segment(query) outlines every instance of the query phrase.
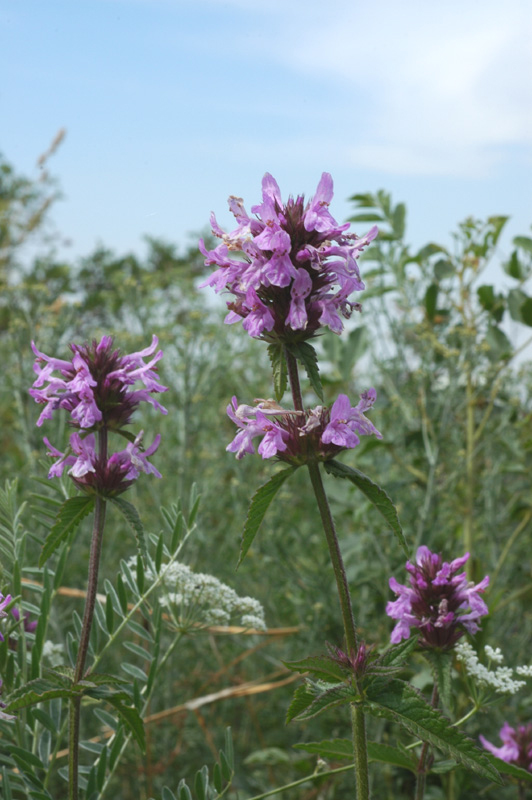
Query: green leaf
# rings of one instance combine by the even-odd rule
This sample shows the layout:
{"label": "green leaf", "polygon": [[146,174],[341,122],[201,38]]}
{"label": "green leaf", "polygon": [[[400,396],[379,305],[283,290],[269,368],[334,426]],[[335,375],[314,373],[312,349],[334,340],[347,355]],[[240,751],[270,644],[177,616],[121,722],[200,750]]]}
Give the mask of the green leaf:
{"label": "green leaf", "polygon": [[402,666],[405,662],[405,658],[414,650],[417,645],[417,636],[413,635],[407,639],[402,641],[398,644],[392,646],[379,656],[375,663],[380,666],[391,667],[397,667]]}
{"label": "green leaf", "polygon": [[501,329],[494,325],[490,325],[486,333],[486,341],[491,351],[492,357],[496,359],[503,359],[509,357],[512,352],[512,346],[507,336]]}
{"label": "green leaf", "polygon": [[322,691],[320,685],[311,686],[311,691],[314,690],[314,699],[306,708],[296,715],[296,718],[301,721],[307,720],[319,715],[328,709],[341,705],[348,704],[360,699],[355,690],[344,682],[342,682]]}
{"label": "green leaf", "polygon": [[514,237],[513,242],[515,246],[520,248],[531,254],[532,254],[532,239],[528,237],[522,236]]}
{"label": "green leaf", "polygon": [[[294,745],[294,748],[319,755],[330,760],[353,760],[353,742],[349,739],[335,739],[333,740],[325,740],[321,742],[315,742],[303,743]],[[404,753],[391,746],[373,742],[367,742],[369,761],[377,761],[394,765],[416,772],[416,762]]]}
{"label": "green leaf", "polygon": [[513,278],[517,280],[522,281],[526,279],[527,275],[525,270],[519,259],[517,250],[513,250],[509,260],[503,266],[505,272]]}
{"label": "green leaf", "polygon": [[432,321],[434,319],[437,303],[438,292],[439,290],[437,284],[433,283],[427,288],[424,301],[427,318]]}
{"label": "green leaf", "polygon": [[521,781],[532,782],[532,773],[527,770],[506,762],[501,759],[490,754],[486,753],[486,757],[498,772],[514,777]]}
{"label": "green leaf", "polygon": [[315,657],[310,657],[297,661],[289,661],[283,662],[288,668],[296,672],[303,673],[310,673],[315,680],[322,680],[331,683],[336,683],[345,679],[345,675],[341,667],[330,658],[326,656],[319,656]]}
{"label": "green leaf", "polygon": [[306,683],[296,688],[293,698],[287,711],[286,720],[287,723],[301,714],[312,704],[316,696],[307,683]]}
{"label": "green leaf", "polygon": [[272,367],[274,386],[275,398],[277,402],[280,402],[287,388],[287,368],[283,345],[281,344],[270,344],[268,347],[268,353]]}
{"label": "green leaf", "polygon": [[416,736],[441,750],[449,756],[483,777],[498,784],[502,783],[499,775],[484,754],[461,731],[456,728],[437,710],[431,707],[413,687],[401,680],[393,679],[388,681],[376,681],[366,688],[366,710],[375,716],[394,721],[405,727]]}
{"label": "green leaf", "polygon": [[120,497],[110,498],[112,503],[118,508],[134,532],[137,542],[137,549],[145,564],[147,560],[147,548],[144,528],[137,510],[134,505]]}
{"label": "green leaf", "polygon": [[415,261],[421,261],[425,260],[438,253],[448,254],[444,247],[434,243],[429,243],[421,249],[417,253],[414,258]]}
{"label": "green leaf", "polygon": [[241,564],[252,543],[255,536],[263,520],[267,510],[273,499],[287,478],[295,471],[295,467],[290,467],[280,472],[276,473],[269,481],[258,489],[252,498],[248,511],[243,533],[242,538],[240,557],[237,567]]}
{"label": "green leaf", "polygon": [[392,223],[394,235],[397,239],[402,239],[404,235],[405,231],[406,207],[404,203],[398,203],[394,210],[392,219]]}
{"label": "green leaf", "polygon": [[441,281],[455,274],[455,268],[451,261],[447,259],[439,259],[434,266],[434,276],[437,281]]}
{"label": "green leaf", "polygon": [[82,693],[82,688],[74,689],[67,686],[59,686],[55,683],[49,680],[38,678],[27,683],[23,686],[11,693],[6,700],[6,712],[12,713],[20,709],[55,698],[61,697],[70,698],[78,696]]}
{"label": "green leaf", "polygon": [[314,347],[307,342],[299,342],[297,343],[291,343],[286,345],[287,349],[295,358],[301,362],[307,374],[309,381],[318,397],[323,401],[323,390],[319,373],[317,356]]}
{"label": "green leaf", "polygon": [[521,312],[521,308],[527,299],[527,296],[521,289],[517,288],[509,291],[507,298],[508,308],[511,318],[521,323],[523,320]]}
{"label": "green leaf", "polygon": [[56,520],[45,541],[42,550],[39,561],[39,566],[42,567],[59,546],[62,542],[66,540],[70,532],[75,530],[86,516],[92,511],[95,501],[93,497],[83,496],[77,496],[66,500],[59,509]]}
{"label": "green leaf", "polygon": [[145,751],[145,738],[143,721],[135,707],[130,705],[131,699],[129,695],[123,691],[116,691],[100,685],[98,688],[86,690],[86,694],[97,699],[103,700],[114,708],[122,721],[136,740],[143,752]]}
{"label": "green leaf", "polygon": [[368,212],[369,213],[364,213],[356,214],[348,218],[349,222],[386,222],[385,218],[381,214]]}
{"label": "green leaf", "polygon": [[353,742],[349,739],[342,739],[338,738],[331,740],[324,740],[320,742],[315,742],[299,743],[292,746],[295,748],[333,760],[353,759]]}
{"label": "green leaf", "polygon": [[330,475],[348,480],[356,486],[370,501],[384,518],[387,523],[393,532],[403,551],[408,559],[409,555],[408,550],[396,508],[387,493],[367,476],[359,471],[334,460],[324,462],[325,469]]}
{"label": "green leaf", "polygon": [[532,298],[528,297],[523,303],[520,308],[521,317],[523,323],[532,328]]}
{"label": "green leaf", "polygon": [[439,694],[445,708],[450,708],[451,702],[451,693],[452,667],[453,657],[452,653],[447,652],[429,651],[426,654],[432,664]]}

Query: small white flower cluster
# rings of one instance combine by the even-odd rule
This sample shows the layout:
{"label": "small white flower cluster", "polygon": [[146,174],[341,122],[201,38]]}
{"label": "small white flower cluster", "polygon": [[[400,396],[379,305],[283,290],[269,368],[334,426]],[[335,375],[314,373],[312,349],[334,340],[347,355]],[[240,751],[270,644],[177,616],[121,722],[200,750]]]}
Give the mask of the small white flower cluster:
{"label": "small white flower cluster", "polygon": [[207,625],[228,625],[235,616],[240,617],[240,623],[244,628],[262,630],[266,629],[263,607],[259,601],[250,597],[241,597],[232,589],[210,574],[195,573],[186,565],[180,562],[174,562],[162,567],[164,587],[167,593],[159,600],[163,606],[179,607],[179,617],[190,618]]}
{"label": "small white flower cluster", "polygon": [[[477,653],[467,641],[457,643],[455,650],[457,659],[464,663],[467,674],[476,680],[479,686],[488,687],[499,693],[514,694],[526,685],[526,681],[515,680],[513,676],[514,670],[509,667],[498,666],[493,671],[480,663]],[[500,665],[503,661],[504,657],[500,649],[485,645],[485,652],[490,662]],[[532,676],[532,666],[518,666],[515,671],[522,676]]]}
{"label": "small white flower cluster", "polygon": [[51,667],[57,667],[63,663],[64,645],[59,643],[54,643],[50,640],[45,640],[42,650],[42,658],[47,660]]}

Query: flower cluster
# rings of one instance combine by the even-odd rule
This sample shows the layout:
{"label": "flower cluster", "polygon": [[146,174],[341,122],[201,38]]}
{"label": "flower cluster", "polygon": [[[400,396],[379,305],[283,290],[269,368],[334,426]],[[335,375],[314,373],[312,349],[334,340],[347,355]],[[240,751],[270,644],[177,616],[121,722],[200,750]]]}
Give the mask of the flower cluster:
{"label": "flower cluster", "polygon": [[451,649],[466,631],[472,634],[479,630],[478,620],[489,612],[480,594],[487,588],[489,581],[488,575],[477,585],[467,581],[466,572],[459,572],[469,557],[469,553],[450,562],[443,562],[441,554],[433,553],[425,546],[421,546],[417,552],[415,565],[408,561],[405,566],[409,574],[409,586],[400,584],[393,576],[389,582],[390,588],[398,596],[397,600],[388,602],[386,609],[387,615],[398,621],[391,635],[392,644],[409,637],[411,627],[419,628],[420,634],[419,644],[424,647],[445,650]]}
{"label": "flower cluster", "polygon": [[[49,456],[57,459],[49,471],[49,478],[61,476],[66,467],[70,467],[68,473],[79,487],[87,491],[94,490],[107,495],[116,495],[126,490],[141,472],[162,476],[146,458],[156,451],[160,441],[159,435],[147,449],[142,447],[142,431],[135,439],[129,434],[125,434],[127,439],[132,439],[124,449],[108,457],[97,452],[95,432],[103,429],[120,431],[124,435],[123,427],[130,423],[133,414],[141,402],[145,401],[166,415],[166,410],[152,395],[168,390],[159,383],[156,366],[163,354],[158,348],[158,339],[154,335],[150,347],[128,355],[121,355],[119,350],[114,349],[112,337],[104,336],[101,341],[79,346],[72,343],[73,359],[69,361],[47,356],[31,344],[36,357],[34,367],[37,377],[30,391],[31,396],[44,407],[36,425],[41,426],[45,420],[50,420],[57,409],[65,409],[70,415],[70,423],[76,430],[71,434],[69,446],[65,452],[58,450],[44,437]],[[136,388],[139,381],[143,387]]]}
{"label": "flower cluster", "polygon": [[323,173],[314,197],[305,205],[304,197],[291,198],[283,205],[279,185],[268,172],[262,180],[262,203],[251,208],[254,217],[250,217],[244,208],[242,198],[229,197],[229,207],[237,221],[237,228],[230,233],[223,232],[212,213],[211,220],[213,234],[222,240],[215,249],[208,251],[202,239],[198,246],[206,259],[205,264],[217,268],[200,287],[211,286],[219,293],[227,289],[235,298],[228,303],[229,313],[224,322],[231,323],[242,320],[244,329],[253,337],[260,337],[272,342],[310,339],[325,325],[339,335],[343,329],[342,317],[349,318],[354,309],[360,310],[360,304],[348,301],[352,293],[364,289],[356,259],[363,249],[376,237],[378,231],[375,226],[363,237],[345,233],[350,224],[339,225],[327,210],[334,194],[331,174]]}
{"label": "flower cluster", "polygon": [[[482,688],[486,687],[497,693],[506,694],[514,694],[526,685],[526,681],[515,680],[513,674],[513,668],[500,666],[505,658],[499,648],[493,649],[488,645],[484,648],[489,661],[499,665],[493,670],[481,663],[476,652],[468,642],[464,641],[458,643],[456,647],[456,654],[457,660],[463,663],[467,674],[474,680],[475,684]],[[529,677],[532,673],[530,666],[516,667],[516,674]]]}
{"label": "flower cluster", "polygon": [[[180,562],[174,562],[162,567],[163,581],[166,592],[161,599],[161,605],[175,610],[177,620],[182,624],[188,623],[204,625],[228,625],[237,614],[241,625],[246,628],[265,630],[264,610],[259,601],[250,597],[241,597],[232,589],[210,574],[196,573],[186,565]],[[154,578],[148,571],[147,578]]]}
{"label": "flower cluster", "polygon": [[515,730],[506,721],[500,731],[499,735],[503,743],[502,747],[497,747],[487,740],[482,735],[479,737],[483,746],[495,756],[507,762],[532,772],[532,723],[524,726],[518,726]]}
{"label": "flower cluster", "polygon": [[239,429],[234,439],[226,448],[228,452],[235,452],[238,459],[244,458],[245,453],[255,453],[253,438],[262,436],[257,452],[264,458],[276,457],[291,464],[298,465],[305,462],[309,452],[322,461],[328,460],[344,449],[353,448],[359,444],[361,435],[374,435],[378,438],[382,438],[381,434],[364,414],[375,403],[376,393],[373,388],[361,395],[360,402],[352,408],[347,395],[340,395],[330,409],[319,406],[314,409],[304,412],[283,409],[271,400],[261,401],[255,406],[239,405],[236,397],[232,397],[232,402],[227,408],[227,413]]}

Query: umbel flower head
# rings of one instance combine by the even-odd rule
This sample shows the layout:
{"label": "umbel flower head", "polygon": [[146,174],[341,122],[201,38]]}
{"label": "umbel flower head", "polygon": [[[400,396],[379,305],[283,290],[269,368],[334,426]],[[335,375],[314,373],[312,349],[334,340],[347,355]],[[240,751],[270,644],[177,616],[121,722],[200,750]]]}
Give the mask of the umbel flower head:
{"label": "umbel flower head", "polygon": [[506,721],[500,731],[499,735],[503,743],[502,747],[497,747],[487,740],[482,735],[479,737],[483,746],[495,756],[507,762],[532,772],[532,724],[512,728]]}
{"label": "umbel flower head", "polygon": [[386,609],[387,615],[398,621],[391,635],[392,644],[409,637],[411,626],[420,630],[419,644],[425,648],[445,650],[451,649],[466,631],[473,634],[479,630],[478,620],[488,613],[488,608],[480,595],[489,584],[489,577],[485,576],[477,586],[467,580],[466,573],[460,571],[469,557],[469,553],[450,562],[443,562],[441,554],[433,553],[425,546],[420,546],[417,552],[415,565],[407,561],[406,568],[409,573],[409,586],[400,584],[393,576],[389,582],[390,588],[398,596],[397,600],[388,602]]}
{"label": "umbel flower head", "polygon": [[[146,401],[164,414],[168,412],[152,395],[168,390],[158,382],[157,365],[163,354],[161,350],[157,350],[158,340],[154,335],[150,347],[128,355],[122,355],[113,346],[112,336],[103,336],[102,341],[70,346],[73,353],[72,362],[44,355],[32,342],[32,348],[37,358],[33,368],[38,376],[29,392],[36,401],[45,406],[37,422],[38,427],[59,409],[69,412],[71,426],[77,429],[71,434],[68,448],[63,452],[57,449],[44,437],[49,456],[57,459],[50,469],[49,478],[61,476],[66,466],[70,467],[68,473],[79,487],[85,491],[111,496],[121,493],[143,472],[162,477],[148,459],[159,447],[160,436],[145,450],[142,445],[143,431],[136,437],[122,429],[130,423],[133,413],[142,401]],[[130,441],[124,449],[109,456],[97,452],[95,432],[103,429],[121,432]],[[135,388],[139,381],[143,388]]]}
{"label": "umbel flower head", "polygon": [[213,234],[223,241],[209,252],[201,239],[198,247],[206,258],[205,265],[217,268],[200,287],[212,286],[217,293],[228,290],[235,298],[227,304],[229,311],[225,323],[241,322],[251,337],[259,337],[271,342],[282,341],[300,341],[313,337],[319,329],[326,326],[339,335],[343,328],[342,318],[349,318],[353,310],[360,310],[360,304],[349,300],[353,292],[364,290],[356,258],[379,232],[375,226],[363,237],[346,232],[350,224],[339,225],[328,211],[333,195],[333,182],[330,174],[323,173],[314,197],[306,204],[302,195],[283,203],[278,183],[267,172],[262,181],[262,203],[251,208],[254,217],[250,217],[244,208],[242,198],[229,197],[229,207],[238,222],[237,228],[230,233],[223,232],[212,213],[211,222]]}
{"label": "umbel flower head", "polygon": [[340,395],[330,409],[322,406],[303,412],[283,409],[271,400],[259,401],[257,406],[239,405],[236,397],[232,397],[232,402],[227,408],[227,413],[239,429],[234,439],[226,448],[228,452],[234,452],[239,460],[246,454],[255,452],[254,440],[258,435],[262,438],[257,450],[264,459],[274,457],[297,466],[306,462],[309,454],[321,461],[330,460],[343,450],[357,446],[360,442],[360,435],[374,435],[378,438],[382,438],[381,434],[364,414],[375,403],[376,393],[372,388],[361,395],[360,402],[352,408],[347,395]]}

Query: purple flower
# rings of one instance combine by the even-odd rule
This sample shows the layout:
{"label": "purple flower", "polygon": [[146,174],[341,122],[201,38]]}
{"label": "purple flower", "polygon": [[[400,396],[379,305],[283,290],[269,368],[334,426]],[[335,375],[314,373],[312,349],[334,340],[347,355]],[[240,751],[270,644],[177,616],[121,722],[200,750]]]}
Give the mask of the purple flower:
{"label": "purple flower", "polygon": [[311,455],[321,461],[330,460],[343,450],[357,446],[360,442],[359,435],[381,435],[363,413],[373,405],[376,397],[375,389],[371,389],[361,395],[361,400],[355,408],[351,408],[347,395],[341,395],[330,409],[320,406],[307,411],[298,411],[282,408],[272,400],[260,400],[256,406],[239,405],[236,397],[232,397],[232,402],[227,408],[227,413],[240,430],[226,449],[237,454],[237,458],[242,459],[246,453],[255,453],[253,439],[258,436],[263,437],[258,449],[259,454],[264,458],[276,457],[293,465],[300,465],[306,462]]}
{"label": "purple flower", "polygon": [[161,438],[158,434],[151,445],[143,451],[142,446],[143,431],[125,449],[111,455],[104,463],[96,451],[95,435],[91,433],[83,437],[75,432],[70,435],[70,446],[65,454],[52,446],[46,438],[44,440],[48,448],[48,455],[58,459],[51,467],[48,476],[49,478],[60,477],[66,467],[70,467],[68,473],[79,488],[86,492],[91,493],[95,491],[104,496],[115,496],[125,491],[139,476],[141,472],[161,478],[161,473],[147,460],[158,448]]}
{"label": "purple flower", "polygon": [[514,729],[506,721],[500,731],[499,735],[503,743],[502,747],[497,747],[484,738],[481,734],[479,738],[483,746],[494,755],[508,763],[511,763],[532,773],[532,723],[525,726],[520,726]]}
{"label": "purple flower", "polygon": [[[346,233],[350,223],[339,226],[328,210],[333,196],[333,182],[329,173],[323,173],[314,198],[306,205],[302,195],[283,204],[279,188],[274,178],[267,173],[262,180],[262,203],[252,207],[254,217],[249,217],[240,198],[229,197],[229,206],[239,225],[232,233],[223,232],[212,214],[211,219],[213,234],[222,240],[221,244],[209,252],[201,239],[198,247],[205,257],[205,265],[218,267],[199,287],[212,286],[216,292],[228,291],[236,298],[228,303],[229,313],[225,321],[229,323],[241,320],[249,335],[272,342],[302,340],[301,331],[305,332],[303,339],[312,338],[320,328],[327,326],[336,333],[341,333],[343,326],[342,317],[348,318],[354,309],[360,310],[360,304],[347,300],[352,293],[364,289],[356,259],[361,252],[377,235],[377,227],[372,228],[364,238]],[[232,256],[239,252],[243,255],[240,259]]]}
{"label": "purple flower", "polygon": [[398,621],[390,637],[393,644],[409,637],[411,627],[419,628],[420,632],[420,646],[445,650],[451,649],[466,631],[473,635],[480,629],[477,621],[489,611],[480,595],[489,584],[489,576],[484,577],[477,585],[467,581],[466,572],[459,572],[469,557],[469,552],[451,562],[442,562],[442,555],[432,552],[425,546],[420,546],[417,552],[415,564],[406,562],[410,586],[400,584],[393,576],[388,583],[398,599],[387,603],[386,614]]}
{"label": "purple flower", "polygon": [[383,436],[362,413],[372,407],[376,399],[376,393],[373,388],[361,395],[361,399],[356,407],[351,407],[349,399],[346,395],[341,394],[332,406],[330,418],[330,422],[325,429],[321,438],[324,444],[332,443],[340,447],[353,448],[360,443],[359,434],[363,435],[374,434],[379,440]]}
{"label": "purple flower", "polygon": [[[167,413],[165,408],[151,397],[151,393],[159,393],[168,390],[158,382],[156,365],[163,355],[162,350],[157,351],[158,339],[153,335],[151,346],[133,354],[121,356],[120,351],[113,349],[113,339],[105,335],[98,344],[71,345],[73,356],[72,361],[65,361],[45,355],[32,343],[32,349],[36,356],[34,367],[37,377],[29,392],[36,401],[45,406],[37,422],[38,427],[51,417],[55,410],[62,408],[70,413],[73,424],[78,428],[88,430],[96,429],[101,423],[110,428],[117,428],[129,423],[133,413],[141,401],[148,401],[163,413]],[[143,390],[131,388],[138,382],[144,384]],[[54,376],[53,372],[60,372],[60,377]],[[148,363],[143,360],[152,356]]]}

